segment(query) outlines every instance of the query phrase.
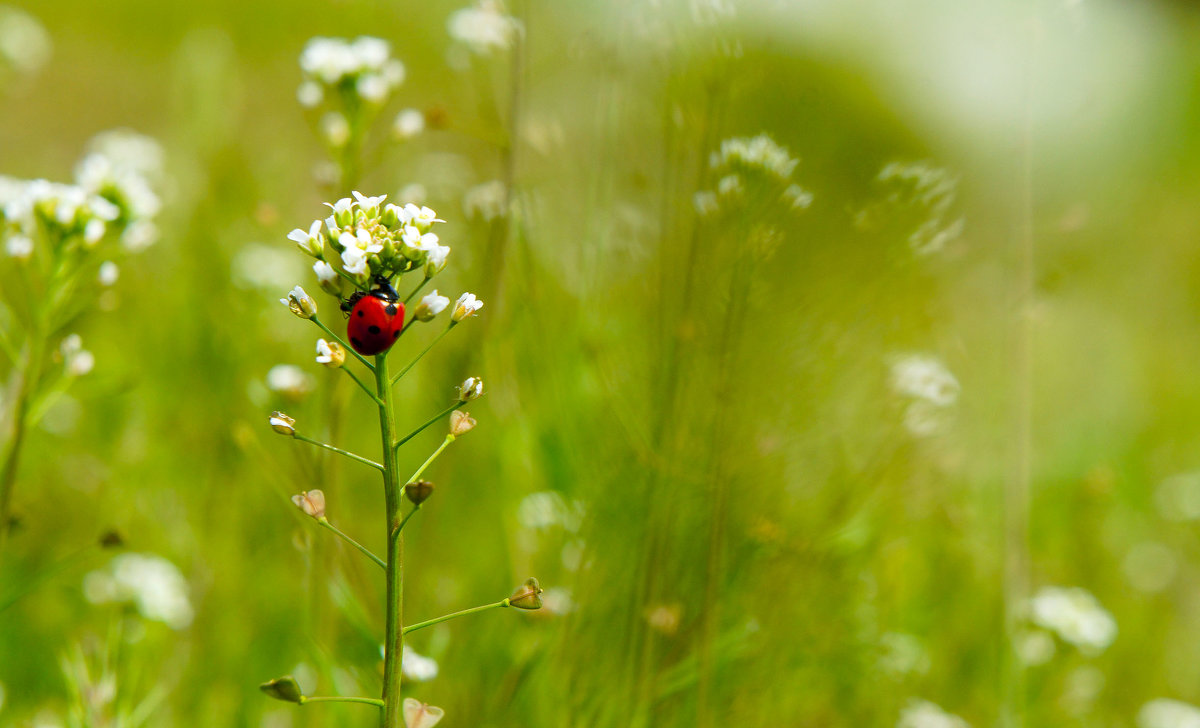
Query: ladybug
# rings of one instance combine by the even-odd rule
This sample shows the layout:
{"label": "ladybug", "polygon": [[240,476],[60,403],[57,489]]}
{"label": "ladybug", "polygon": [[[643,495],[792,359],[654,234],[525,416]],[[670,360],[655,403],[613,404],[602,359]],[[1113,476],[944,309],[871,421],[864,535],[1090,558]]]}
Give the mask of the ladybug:
{"label": "ladybug", "polygon": [[356,292],[341,304],[341,310],[348,312],[347,332],[350,343],[354,350],[363,355],[375,355],[384,352],[392,346],[404,327],[405,310],[396,291],[384,277],[378,277],[375,282],[375,287],[368,293]]}

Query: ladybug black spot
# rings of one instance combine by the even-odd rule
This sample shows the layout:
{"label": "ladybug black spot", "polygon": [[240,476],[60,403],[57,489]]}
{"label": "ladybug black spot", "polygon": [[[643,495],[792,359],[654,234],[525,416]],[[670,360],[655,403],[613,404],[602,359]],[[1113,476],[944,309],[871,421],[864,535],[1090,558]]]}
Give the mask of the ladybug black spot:
{"label": "ladybug black spot", "polygon": [[400,332],[401,331],[397,330],[393,332],[393,338],[396,339],[400,334]]}
{"label": "ladybug black spot", "polygon": [[357,310],[357,314],[359,317],[363,317],[365,315],[363,310],[359,310],[358,312]]}
{"label": "ladybug black spot", "polygon": [[377,334],[381,333],[380,326],[372,325],[367,328],[371,334]]}
{"label": "ladybug black spot", "polygon": [[361,348],[362,344],[356,337],[351,337],[351,342],[353,346],[357,349]]}

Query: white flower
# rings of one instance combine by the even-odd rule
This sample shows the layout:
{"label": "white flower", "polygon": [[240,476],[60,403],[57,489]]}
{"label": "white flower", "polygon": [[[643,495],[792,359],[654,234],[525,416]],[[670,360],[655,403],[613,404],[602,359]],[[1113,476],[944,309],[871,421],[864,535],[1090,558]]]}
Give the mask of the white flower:
{"label": "white flower", "polygon": [[315,220],[312,224],[307,232],[299,228],[293,230],[287,235],[288,239],[296,243],[300,250],[305,253],[312,256],[316,256],[322,253],[324,245],[324,237],[321,232],[322,220]]}
{"label": "white flower", "polygon": [[411,138],[421,133],[425,127],[425,117],[424,113],[417,109],[409,108],[399,112],[395,118],[393,125],[393,131],[396,137],[403,139]]}
{"label": "white flower", "polygon": [[479,217],[488,222],[501,217],[505,214],[506,194],[506,188],[500,180],[493,180],[471,188],[464,194],[462,204],[465,213],[470,217]]}
{"label": "white flower", "polygon": [[390,48],[388,43],[380,38],[368,36],[361,36],[356,38],[351,46],[351,50],[362,68],[372,70],[381,70],[388,60],[390,53]]}
{"label": "white flower", "polygon": [[269,423],[275,432],[287,436],[293,436],[295,433],[295,419],[279,411],[273,411],[269,419]]}
{"label": "white flower", "polygon": [[745,167],[754,168],[781,179],[789,178],[798,163],[797,159],[791,157],[786,149],[776,143],[765,134],[750,138],[732,138],[722,141],[719,152],[714,152],[709,162],[713,168],[730,167],[728,168]]}
{"label": "white flower", "polygon": [[315,361],[328,367],[333,368],[341,367],[344,363],[345,357],[345,352],[341,345],[335,342],[328,342],[323,339],[318,339],[316,346],[317,355]]}
{"label": "white flower", "polygon": [[893,389],[899,394],[928,402],[939,407],[945,407],[954,404],[959,394],[960,388],[958,381],[938,359],[932,356],[920,354],[911,354],[897,358],[893,363],[891,369]]}
{"label": "white flower", "polygon": [[906,707],[902,709],[895,728],[969,728],[969,724],[961,718],[945,711],[934,703],[917,699],[910,699]]}
{"label": "white flower", "polygon": [[356,191],[351,192],[360,208],[367,216],[372,216],[378,213],[378,208],[381,203],[387,199],[387,194],[373,197],[367,197]]}
{"label": "white flower", "polygon": [[309,491],[305,491],[292,496],[292,502],[307,515],[318,520],[325,518],[325,513],[326,503],[323,491],[317,489]]}
{"label": "white flower", "polygon": [[305,108],[313,108],[319,105],[324,97],[324,92],[320,84],[313,81],[305,81],[297,88],[297,99],[300,105]]}
{"label": "white flower", "polygon": [[30,14],[17,8],[5,5],[0,7],[0,69],[9,66],[26,75],[36,72],[50,59],[52,46],[50,37],[42,25]]}
{"label": "white flower", "polygon": [[713,214],[719,209],[717,197],[715,193],[711,191],[698,191],[693,196],[693,206],[697,213],[702,216],[707,216]]}
{"label": "white flower", "polygon": [[1139,711],[1137,717],[1138,728],[1200,728],[1200,708],[1184,702],[1171,699],[1159,698],[1146,703]]}
{"label": "white flower", "polygon": [[341,254],[344,270],[349,274],[364,280],[369,274],[367,253],[356,246],[348,246]]}
{"label": "white flower", "polygon": [[70,376],[84,376],[94,368],[94,354],[82,348],[81,337],[77,334],[70,334],[64,338],[60,344],[60,352],[63,358],[66,373]]}
{"label": "white flower", "polygon": [[584,503],[575,500],[569,504],[557,491],[539,491],[526,496],[518,506],[517,519],[524,528],[542,530],[560,526],[568,532],[576,532],[581,525],[584,512]]}
{"label": "white flower", "polygon": [[1101,606],[1094,596],[1082,588],[1048,586],[1042,588],[1031,598],[1029,606],[1032,621],[1039,626],[1056,633],[1064,641],[1074,645],[1086,654],[1098,654],[1108,647],[1117,636],[1117,624],[1111,614]]}
{"label": "white flower", "polygon": [[413,698],[406,698],[403,703],[403,714],[406,728],[432,728],[442,719],[444,712],[442,708],[423,703]]}
{"label": "white flower", "polygon": [[484,303],[471,293],[465,292],[457,299],[452,315],[452,320],[457,323],[468,317],[472,316],[483,307]]}
{"label": "white flower", "polygon": [[717,189],[718,195],[726,197],[733,197],[743,194],[744,188],[741,179],[735,174],[731,174],[725,176],[718,180]]}
{"label": "white flower", "polygon": [[321,284],[336,282],[338,277],[336,270],[327,262],[323,260],[319,260],[314,263],[313,268],[314,272]]}
{"label": "white flower", "polygon": [[189,599],[186,580],[172,563],[161,557],[150,554],[126,553],[115,557],[105,569],[90,572],[84,579],[83,590],[85,598],[91,603],[133,603],[143,618],[163,622],[173,629],[185,629],[192,621],[194,612]]}
{"label": "white flower", "polygon": [[126,229],[121,237],[122,246],[131,253],[138,252],[152,245],[158,240],[159,232],[156,224],[148,220],[138,220],[131,223]]}
{"label": "white flower", "polygon": [[371,103],[378,104],[382,104],[387,98],[390,92],[390,87],[388,81],[380,74],[365,74],[359,78],[356,84],[356,91],[361,98]]}
{"label": "white flower", "polygon": [[426,277],[432,277],[443,270],[447,264],[448,256],[451,250],[450,246],[443,246],[439,245],[427,252],[424,273]]}
{"label": "white flower", "polygon": [[459,388],[459,401],[466,402],[479,398],[483,394],[484,388],[484,384],[481,378],[477,377],[470,377],[461,384]]}
{"label": "white flower", "polygon": [[448,20],[448,30],[453,39],[465,45],[473,52],[480,55],[487,55],[493,52],[508,49],[520,34],[522,29],[521,23],[505,13],[503,4],[497,0],[479,0],[475,6],[461,9],[453,13]]}
{"label": "white flower", "polygon": [[268,371],[266,379],[267,385],[270,390],[294,397],[302,396],[312,389],[312,378],[297,366],[289,364],[281,364],[273,367]]}
{"label": "white flower", "polygon": [[316,316],[317,312],[317,305],[314,299],[308,294],[304,290],[301,286],[295,286],[288,294],[286,298],[279,299],[281,303],[289,308],[293,314],[301,318],[310,319]]}
{"label": "white flower", "polygon": [[402,651],[401,668],[404,676],[416,682],[424,682],[434,679],[438,674],[438,664],[434,659],[421,655],[405,644]]}
{"label": "white flower", "polygon": [[105,261],[99,267],[97,275],[98,282],[103,286],[111,286],[117,282],[119,275],[119,267],[114,261]]}
{"label": "white flower", "polygon": [[450,301],[447,297],[439,295],[436,289],[430,293],[423,297],[413,311],[413,316],[420,321],[427,322],[431,320],[448,306]]}
{"label": "white flower", "polygon": [[322,134],[328,143],[335,148],[341,148],[348,142],[351,132],[349,124],[345,116],[337,112],[329,112],[322,117],[320,124]]}
{"label": "white flower", "polygon": [[30,258],[34,250],[34,243],[31,238],[20,234],[13,234],[7,240],[5,246],[6,253],[11,257],[21,260],[26,260]]}

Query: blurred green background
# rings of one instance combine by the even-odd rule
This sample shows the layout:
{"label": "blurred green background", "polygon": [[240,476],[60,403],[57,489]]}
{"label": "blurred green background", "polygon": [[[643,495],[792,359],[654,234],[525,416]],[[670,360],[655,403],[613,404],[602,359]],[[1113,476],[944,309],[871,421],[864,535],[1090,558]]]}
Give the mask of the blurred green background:
{"label": "blurred green background", "polygon": [[[277,704],[257,691],[260,681],[293,672],[310,692],[375,695],[379,684],[383,583],[371,566],[308,522],[287,500],[300,489],[324,488],[333,522],[381,552],[384,525],[377,477],[272,434],[265,417],[275,408],[325,429],[335,442],[377,458],[376,411],[346,379],[311,362],[318,332],[276,302],[297,282],[316,291],[308,263],[284,237],[350,191],[323,188],[312,171],[328,157],[296,99],[299,53],[311,36],[386,38],[409,73],[381,119],[358,190],[396,197],[420,182],[454,252],[438,290],[477,292],[487,304],[404,380],[398,419],[403,432],[445,407],[465,376],[483,376],[489,395],[469,408],[480,424],[430,469],[439,492],[408,528],[405,612],[411,621],[495,600],[534,574],[554,597],[542,613],[490,612],[413,635],[412,647],[438,663],[436,678],[408,683],[409,694],[446,709],[445,726],[940,726],[912,700],[931,701],[973,725],[1169,726],[1144,706],[1162,698],[1200,704],[1200,417],[1200,215],[1200,14],[1189,3],[1091,1],[512,2],[525,31],[515,50],[465,60],[446,28],[459,3],[46,1],[14,2],[42,22],[54,45],[48,64],[0,89],[0,174],[66,181],[94,133],[126,126],[163,143],[168,177],[158,245],[125,263],[113,294],[78,329],[97,362],[30,436],[14,499],[20,521],[0,562],[0,726],[127,725],[101,717],[68,723],[73,704],[142,706],[150,726],[372,726],[372,707]],[[810,208],[794,214],[752,204],[704,216],[693,196],[719,183],[708,157],[726,139],[763,133],[801,160],[791,179],[813,195]],[[181,630],[84,597],[83,580],[116,554],[95,544],[115,528],[129,551],[166,557],[184,574],[195,618]],[[1027,599],[1044,586],[1083,587],[1117,623],[1112,645],[1080,650],[1026,612]],[[894,194],[879,172],[894,162],[924,162],[958,180],[941,213],[963,227],[930,252],[910,244],[930,208]],[[952,397],[924,413],[896,373],[910,354],[932,357],[953,376]],[[489,222],[465,214],[462,197],[474,185],[511,177],[512,214]],[[302,366],[312,387],[297,397],[269,390],[266,373],[281,362]],[[429,129],[402,144],[387,140],[388,123],[403,106],[425,110]],[[435,427],[402,451],[414,469],[441,439]],[[1053,654],[1028,655],[1029,636],[1050,635]]]}

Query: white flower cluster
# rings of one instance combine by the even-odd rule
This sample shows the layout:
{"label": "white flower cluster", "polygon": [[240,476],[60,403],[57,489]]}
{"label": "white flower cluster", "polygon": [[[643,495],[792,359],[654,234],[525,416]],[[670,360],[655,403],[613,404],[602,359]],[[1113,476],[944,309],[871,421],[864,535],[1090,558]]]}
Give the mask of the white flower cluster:
{"label": "white flower cluster", "polygon": [[136,252],[152,244],[159,235],[154,219],[161,207],[160,198],[154,190],[163,177],[161,148],[150,138],[126,130],[100,134],[89,144],[90,152],[76,166],[76,184],[53,183],[43,179],[28,181],[0,176],[0,236],[8,256],[28,260],[36,251],[35,241],[44,233],[54,246],[93,248],[107,238],[118,238],[125,251]]}
{"label": "white flower cluster", "polygon": [[355,191],[352,198],[344,198],[331,205],[332,214],[324,220],[315,220],[308,230],[295,229],[287,236],[305,253],[317,259],[314,270],[323,289],[335,296],[341,296],[339,269],[363,285],[378,275],[391,276],[423,267],[426,277],[433,277],[445,267],[451,248],[439,244],[439,237],[431,231],[435,223],[443,222],[432,209],[411,204],[403,205],[383,204],[387,196],[366,197]]}
{"label": "white flower cluster", "polygon": [[1081,588],[1049,586],[1041,588],[1031,599],[1029,606],[1031,620],[1035,624],[1058,635],[1060,639],[1079,648],[1082,653],[1094,655],[1102,652],[1113,642],[1117,634],[1117,623],[1110,613],[1104,609],[1092,594]]}
{"label": "white flower cluster", "polygon": [[804,210],[812,203],[812,195],[800,186],[791,182],[791,177],[799,161],[767,135],[761,134],[754,137],[736,137],[723,140],[718,151],[710,155],[710,166],[719,176],[714,190],[701,190],[693,196],[695,210],[702,215],[714,215],[721,207],[721,203],[739,200],[747,194],[747,188],[766,189],[768,194],[777,195],[779,200],[790,210]]}
{"label": "white flower cluster", "polygon": [[931,702],[917,699],[911,699],[902,710],[895,728],[968,728],[969,724],[958,716],[947,712],[939,706]]}
{"label": "white flower cluster", "polygon": [[42,25],[35,17],[20,9],[9,5],[0,5],[0,78],[9,70],[21,75],[30,75],[38,71],[50,58],[52,47],[50,37]]}
{"label": "white flower cluster", "polygon": [[885,189],[886,201],[889,205],[911,210],[919,215],[920,221],[908,236],[909,247],[918,255],[928,255],[942,250],[947,244],[961,235],[965,219],[952,213],[957,197],[957,180],[947,170],[934,166],[927,162],[907,163],[894,162],[886,165],[877,176],[877,180]]}
{"label": "white flower cluster", "polygon": [[86,375],[94,368],[95,361],[94,356],[90,351],[83,349],[81,337],[77,334],[70,334],[61,341],[59,350],[63,360],[66,373],[70,376],[76,377]]}
{"label": "white flower cluster", "polygon": [[905,411],[904,424],[911,434],[920,437],[932,435],[942,429],[950,409],[956,402],[960,392],[960,386],[957,380],[938,358],[924,354],[908,354],[896,358],[891,365],[891,386],[895,392],[908,400]]}
{"label": "white flower cluster", "polygon": [[1138,728],[1200,728],[1200,708],[1181,701],[1163,698],[1150,701],[1141,707],[1137,716],[1137,722]]}
{"label": "white flower cluster", "polygon": [[115,557],[106,568],[88,573],[83,582],[84,597],[91,603],[132,603],[144,618],[162,622],[173,629],[182,629],[191,624],[194,613],[188,594],[187,584],[182,574],[170,561],[152,554],[125,553]]}
{"label": "white flower cluster", "polygon": [[478,55],[484,56],[510,48],[523,32],[523,26],[519,20],[507,14],[504,4],[499,0],[479,0],[475,5],[460,9],[451,14],[447,23],[448,30],[452,38]]}
{"label": "white flower cluster", "polygon": [[404,83],[404,63],[391,57],[391,48],[386,40],[369,36],[361,36],[351,41],[341,38],[312,38],[300,55],[300,69],[304,74],[304,80],[296,91],[296,98],[301,106],[309,109],[316,108],[328,98],[332,98],[334,107],[323,123],[326,133],[338,124],[331,119],[341,119],[342,124],[349,126],[345,115],[346,94],[351,94],[374,106],[383,106],[394,90]]}

